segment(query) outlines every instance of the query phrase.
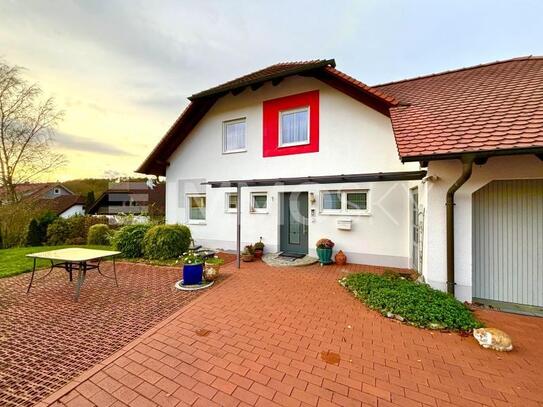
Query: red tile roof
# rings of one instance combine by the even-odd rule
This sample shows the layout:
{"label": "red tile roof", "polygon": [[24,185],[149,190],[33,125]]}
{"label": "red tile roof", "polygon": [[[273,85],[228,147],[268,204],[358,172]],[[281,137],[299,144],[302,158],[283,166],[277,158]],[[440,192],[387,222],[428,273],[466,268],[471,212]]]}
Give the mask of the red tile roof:
{"label": "red tile roof", "polygon": [[51,199],[40,199],[35,203],[43,209],[50,211],[58,215],[62,214],[64,212],[73,206],[78,205],[84,205],[85,202],[83,197],[78,195],[64,195]]}
{"label": "red tile roof", "polygon": [[255,85],[269,80],[278,79],[295,74],[299,72],[305,72],[309,70],[322,68],[328,66],[335,67],[335,62],[332,58],[331,60],[316,60],[304,61],[286,62],[275,64],[229,81],[193,95],[188,98],[192,101],[206,96],[215,95],[251,85]]}
{"label": "red tile roof", "polygon": [[400,101],[400,105],[390,109],[392,122],[400,157],[405,161],[455,154],[470,152],[506,151],[520,149],[543,148],[543,57],[524,57],[505,61],[501,61],[375,86],[376,89],[394,97]]}

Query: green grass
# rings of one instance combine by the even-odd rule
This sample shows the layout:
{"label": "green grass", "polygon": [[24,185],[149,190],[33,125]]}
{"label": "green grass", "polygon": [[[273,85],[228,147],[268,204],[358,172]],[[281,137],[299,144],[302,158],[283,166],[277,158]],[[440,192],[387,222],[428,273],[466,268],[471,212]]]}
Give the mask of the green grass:
{"label": "green grass", "polygon": [[[4,249],[0,249],[0,278],[8,277],[31,271],[33,264],[33,259],[25,256],[28,254],[71,247],[83,247],[93,249],[111,250],[111,248],[107,246],[79,246],[67,245],[65,246],[49,246],[27,247]],[[36,265],[40,268],[48,267],[50,265],[50,261],[46,260],[38,260]]]}
{"label": "green grass", "polygon": [[416,326],[434,329],[444,329],[466,331],[483,326],[469,309],[462,303],[449,294],[436,290],[425,284],[421,284],[392,275],[378,275],[366,273],[360,273],[350,275],[341,279],[340,284],[352,291],[354,295],[371,308],[380,311],[383,315],[392,314],[403,318],[406,322]]}

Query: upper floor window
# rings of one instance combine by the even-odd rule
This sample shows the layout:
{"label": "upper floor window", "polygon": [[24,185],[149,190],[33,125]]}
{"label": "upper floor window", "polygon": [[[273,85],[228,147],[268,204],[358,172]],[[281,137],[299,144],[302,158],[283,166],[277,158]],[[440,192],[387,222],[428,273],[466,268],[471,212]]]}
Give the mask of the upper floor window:
{"label": "upper floor window", "polygon": [[54,188],[54,195],[59,195],[61,192],[60,188]]}
{"label": "upper floor window", "polygon": [[283,111],[279,112],[279,131],[280,135],[279,146],[282,147],[309,144],[309,107],[302,107],[302,108]]}
{"label": "upper floor window", "polygon": [[241,152],[246,151],[246,122],[245,118],[235,120],[227,121],[223,123],[223,153],[228,153]]}
{"label": "upper floor window", "polygon": [[345,214],[362,215],[369,214],[368,197],[368,190],[348,190],[344,191],[321,191],[321,213],[326,214]]}
{"label": "upper floor window", "polygon": [[263,157],[269,157],[308,153],[315,153],[319,151],[319,90],[315,90],[263,101]]}

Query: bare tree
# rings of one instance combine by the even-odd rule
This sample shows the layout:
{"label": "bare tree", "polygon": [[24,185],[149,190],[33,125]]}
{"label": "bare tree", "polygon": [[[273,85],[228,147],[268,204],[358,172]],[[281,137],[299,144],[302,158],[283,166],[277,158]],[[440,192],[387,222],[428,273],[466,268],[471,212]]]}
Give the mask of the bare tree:
{"label": "bare tree", "polygon": [[63,154],[54,152],[51,144],[54,128],[62,118],[63,112],[56,109],[53,98],[42,98],[42,91],[37,84],[30,84],[22,78],[20,67],[10,66],[0,61],[0,184],[3,188],[7,199],[13,203],[18,202],[19,198],[16,192],[16,184],[31,181],[43,174],[64,165],[65,161]]}

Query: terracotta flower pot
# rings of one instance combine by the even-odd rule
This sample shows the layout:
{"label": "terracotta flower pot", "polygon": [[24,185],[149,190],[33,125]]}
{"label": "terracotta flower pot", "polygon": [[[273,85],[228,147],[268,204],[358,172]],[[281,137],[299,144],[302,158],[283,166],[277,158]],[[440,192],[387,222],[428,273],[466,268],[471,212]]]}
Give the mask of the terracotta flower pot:
{"label": "terracotta flower pot", "polygon": [[254,255],[250,254],[242,254],[241,256],[241,260],[245,262],[252,262],[254,259]]}
{"label": "terracotta flower pot", "polygon": [[343,252],[341,249],[335,256],[335,263],[338,265],[345,265],[347,261],[347,257]]}
{"label": "terracotta flower pot", "polygon": [[257,249],[255,249],[255,251],[254,255],[256,259],[258,259],[262,258],[263,254],[263,250]]}
{"label": "terracotta flower pot", "polygon": [[204,279],[209,282],[214,280],[218,277],[220,269],[220,264],[208,264],[206,263],[204,268],[203,275]]}

